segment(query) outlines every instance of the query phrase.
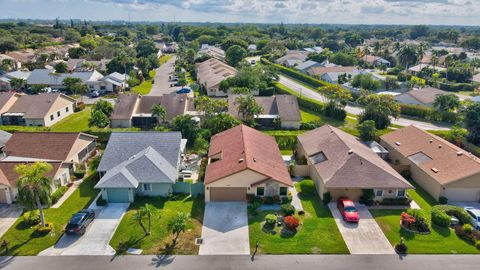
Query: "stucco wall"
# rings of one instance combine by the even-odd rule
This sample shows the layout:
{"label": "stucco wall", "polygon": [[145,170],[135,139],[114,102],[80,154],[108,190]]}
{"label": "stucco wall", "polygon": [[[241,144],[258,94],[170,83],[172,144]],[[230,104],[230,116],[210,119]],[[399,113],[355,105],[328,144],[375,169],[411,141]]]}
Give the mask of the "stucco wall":
{"label": "stucco wall", "polygon": [[111,120],[111,127],[114,128],[127,128],[131,127],[131,119],[126,119],[128,120]]}
{"label": "stucco wall", "polygon": [[147,191],[143,190],[143,185],[141,182],[139,186],[135,191],[135,193],[139,195],[146,196],[160,196],[165,197],[169,195],[171,193],[173,193],[173,188],[171,183],[152,183],[151,186],[151,191]]}

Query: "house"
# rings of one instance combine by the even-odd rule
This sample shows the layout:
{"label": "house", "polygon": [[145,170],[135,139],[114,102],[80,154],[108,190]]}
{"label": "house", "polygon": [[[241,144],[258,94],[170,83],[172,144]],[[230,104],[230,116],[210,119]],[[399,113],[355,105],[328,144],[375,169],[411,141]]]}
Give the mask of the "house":
{"label": "house", "polygon": [[363,57],[362,56],[362,60],[374,66],[380,66],[384,65],[385,66],[390,67],[391,63],[387,60],[381,57],[376,56],[372,55],[367,55]]}
{"label": "house", "polygon": [[450,93],[433,87],[423,87],[425,88],[415,89],[410,91],[396,96],[394,98],[396,101],[402,104],[421,105],[431,107],[433,107],[433,104],[438,96],[448,94]]}
{"label": "house", "polygon": [[315,61],[310,60],[303,62],[293,67],[301,72],[306,73],[309,69],[314,67],[318,67],[322,66],[322,64]]}
{"label": "house", "polygon": [[406,196],[406,190],[414,187],[378,155],[355,137],[347,133],[329,125],[325,125],[316,129],[307,132],[298,136],[298,141],[296,155],[298,160],[304,160],[308,166],[310,176],[315,183],[318,194],[323,198],[324,193],[329,192],[334,201],[341,197],[346,197],[357,202],[363,194],[363,189],[370,189],[374,191],[375,196],[374,201],[381,201],[385,198],[397,198]]}
{"label": "house", "polygon": [[351,77],[353,77],[362,73],[362,72],[355,67],[353,66],[333,66],[328,67],[315,67],[311,68],[306,72],[311,76],[316,77],[328,82],[333,83],[337,83],[338,81],[338,76],[343,75],[341,74],[346,74]]}
{"label": "house", "polygon": [[249,44],[247,49],[249,52],[253,52],[257,51],[257,45],[253,44]]}
{"label": "house", "polygon": [[100,86],[100,90],[102,91],[113,92],[117,92],[121,90],[125,89],[129,86],[128,85],[127,81],[129,80],[129,76],[127,74],[123,74],[116,72],[114,72],[100,79],[99,78]]}
{"label": "house", "polygon": [[6,161],[60,161],[66,163],[72,164],[71,168],[77,167],[76,165],[84,162],[92,155],[96,153],[96,136],[83,133],[69,132],[15,132],[7,142],[3,149],[6,156],[3,160]]}
{"label": "house", "polygon": [[222,61],[225,59],[225,52],[223,49],[210,45],[206,44],[202,44],[199,53],[202,54],[207,55],[211,57],[219,60]]}
{"label": "house", "polygon": [[5,54],[0,54],[0,63],[1,63],[5,60],[9,60],[13,62],[13,68],[17,70],[21,68],[22,67],[22,63],[21,62],[16,60],[16,59]]}
{"label": "house", "polygon": [[478,202],[480,199],[480,159],[460,148],[437,136],[422,130],[414,126],[409,126],[381,136],[379,143],[389,151],[389,159],[399,171],[406,170],[410,172],[411,178],[437,200],[441,197],[445,197],[450,201],[461,201]]}
{"label": "house", "polygon": [[445,72],[446,70],[446,68],[435,66],[427,64],[418,64],[418,65],[411,67],[408,70],[410,73],[414,75],[422,71],[423,69],[428,68],[432,69],[438,72]]}
{"label": "house", "polygon": [[[433,64],[432,60],[433,56],[430,52],[429,54],[424,55],[419,63],[429,65]],[[445,55],[437,57],[437,61],[436,66],[443,66],[448,55]]]}
{"label": "house", "polygon": [[212,58],[196,65],[197,79],[200,85],[206,92],[208,96],[227,96],[228,93],[220,90],[219,88],[222,81],[228,78],[233,77],[238,73],[236,69],[217,59]]}
{"label": "house", "polygon": [[[11,204],[17,200],[18,192],[17,185],[17,181],[19,177],[18,173],[15,170],[16,167],[23,164],[31,164],[35,162],[31,161],[23,161],[19,162],[15,161],[0,161],[0,204]],[[54,192],[58,187],[67,185],[70,180],[70,170],[69,168],[70,164],[64,162],[58,161],[46,161],[52,166],[52,170],[46,173],[46,177],[52,179],[51,186]]]}
{"label": "house", "polygon": [[204,184],[205,184],[205,201],[246,201],[247,195],[264,197],[279,196],[288,196],[288,187],[292,187],[292,181],[282,157],[277,144],[274,138],[252,128],[242,125],[240,125],[212,136],[208,155],[208,164],[206,168]]}
{"label": "house", "polygon": [[91,70],[90,66],[94,66],[96,70],[98,70],[104,72],[107,70],[107,64],[112,60],[110,59],[103,59],[96,61],[91,61],[84,59],[77,59],[71,58],[66,61],[67,66],[67,70],[70,72],[77,71],[82,71]]}
{"label": "house", "polygon": [[280,64],[288,67],[292,67],[306,61],[306,60],[308,56],[309,52],[305,51],[294,50],[290,50],[288,51],[287,51],[286,55],[279,58],[274,61],[278,64]]}
{"label": "house", "polygon": [[4,103],[0,102],[1,124],[6,125],[40,126],[51,126],[68,116],[74,113],[75,100],[65,95],[58,93],[44,93],[36,95],[21,95],[9,93],[0,93],[0,101],[6,101]]}
{"label": "house", "polygon": [[27,79],[27,86],[38,85],[45,85],[53,89],[64,89],[65,87],[63,83],[64,79],[68,77],[81,79],[83,83],[85,83],[90,90],[100,90],[101,86],[99,80],[104,76],[96,70],[92,71],[88,71],[68,73],[57,73],[53,70],[49,69],[34,69],[30,75]]}
{"label": "house", "polygon": [[9,72],[2,76],[0,76],[0,91],[11,90],[13,89],[10,82],[11,82],[12,79],[20,79],[26,81],[26,79],[30,76],[31,72],[29,71],[11,71],[13,72]]}
{"label": "house", "polygon": [[[276,95],[278,96],[259,97],[255,97],[255,101],[263,108],[263,113],[259,115],[255,116],[255,120],[262,126],[269,127],[273,127],[276,125],[276,121],[280,121],[281,128],[288,129],[299,129],[301,124],[301,119],[300,110],[298,104],[297,97],[290,95]],[[239,119],[243,117],[239,114],[238,108],[238,104],[236,104],[236,99],[241,95],[230,95],[228,98],[228,113]]]}
{"label": "house", "polygon": [[179,171],[181,167],[182,155],[185,149],[186,141],[182,137],[180,132],[113,132],[110,138],[97,170],[101,178],[94,188],[101,189],[102,198],[109,202],[133,202],[136,195],[149,196],[167,196],[173,192],[173,186],[176,182],[179,176]]}
{"label": "house", "polygon": [[5,155],[4,154],[3,149],[7,141],[11,138],[12,134],[2,130],[0,130],[0,159],[4,158]]}
{"label": "house", "polygon": [[111,128],[126,128],[130,127],[151,128],[156,125],[159,121],[156,116],[152,115],[151,110],[154,105],[158,104],[164,107],[167,113],[166,120],[168,122],[172,121],[176,116],[185,114],[194,111],[194,107],[193,98],[188,96],[188,94],[179,94],[173,93],[160,96],[143,96],[133,93],[126,94],[120,94],[114,108],[111,118]]}

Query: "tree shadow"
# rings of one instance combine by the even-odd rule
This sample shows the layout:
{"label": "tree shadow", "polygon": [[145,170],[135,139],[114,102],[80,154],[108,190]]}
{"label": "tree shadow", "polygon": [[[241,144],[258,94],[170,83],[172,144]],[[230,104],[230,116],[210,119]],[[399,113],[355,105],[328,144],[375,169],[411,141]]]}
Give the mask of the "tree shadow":
{"label": "tree shadow", "polygon": [[451,235],[451,231],[449,227],[441,227],[434,224],[431,225],[432,230],[444,237],[447,237]]}
{"label": "tree shadow", "polygon": [[200,196],[199,196],[195,198],[191,197],[190,197],[186,200],[193,200],[193,203],[192,208],[190,213],[191,217],[192,218],[196,220],[202,224],[203,222],[204,211],[205,207],[205,203],[204,199]]}
{"label": "tree shadow", "polygon": [[166,266],[170,264],[174,261],[175,257],[175,256],[170,255],[166,254],[161,254],[163,255],[156,255],[152,260],[150,264],[150,266],[157,267]]}

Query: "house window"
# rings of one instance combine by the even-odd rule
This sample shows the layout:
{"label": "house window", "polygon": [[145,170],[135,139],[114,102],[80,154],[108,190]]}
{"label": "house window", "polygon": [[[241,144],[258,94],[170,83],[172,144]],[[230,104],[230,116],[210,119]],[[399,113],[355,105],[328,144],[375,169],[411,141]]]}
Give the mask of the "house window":
{"label": "house window", "polygon": [[60,117],[61,114],[59,110],[57,113],[57,117]]}
{"label": "house window", "polygon": [[256,195],[259,196],[264,196],[265,192],[265,188],[263,187],[257,187],[256,191]]}
{"label": "house window", "polygon": [[398,189],[397,192],[397,197],[405,197],[405,190],[403,189]]}
{"label": "house window", "polygon": [[50,120],[53,121],[54,119],[54,115],[52,115],[54,114],[50,115]]}
{"label": "house window", "polygon": [[143,184],[143,191],[151,191],[152,189],[151,184]]}
{"label": "house window", "polygon": [[281,193],[278,195],[283,196],[287,196],[288,189],[286,188],[288,187],[280,187],[279,193]]}
{"label": "house window", "polygon": [[382,197],[383,195],[383,189],[376,189],[375,192],[375,196],[378,197]]}
{"label": "house window", "polygon": [[66,107],[65,111],[68,113],[69,111],[69,107]]}

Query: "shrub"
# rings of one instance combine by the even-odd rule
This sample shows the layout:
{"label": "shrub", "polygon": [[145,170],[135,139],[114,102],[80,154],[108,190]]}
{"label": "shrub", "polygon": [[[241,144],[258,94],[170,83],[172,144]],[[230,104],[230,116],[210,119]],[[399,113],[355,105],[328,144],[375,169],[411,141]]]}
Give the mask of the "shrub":
{"label": "shrub", "polygon": [[283,204],[287,204],[291,203],[292,199],[291,195],[287,196],[285,196],[281,197],[281,203]]}
{"label": "shrub", "polygon": [[96,205],[99,206],[103,206],[107,205],[107,201],[105,200],[100,196],[96,201]]}
{"label": "shrub", "polygon": [[480,240],[477,240],[475,243],[475,247],[480,250]]}
{"label": "shrub", "polygon": [[428,232],[429,230],[429,225],[430,227],[429,221],[427,217],[427,215],[423,210],[419,209],[409,209],[411,208],[407,209],[407,214],[408,214],[416,219],[413,225],[414,226],[416,231],[423,232]]}
{"label": "shrub", "polygon": [[448,202],[448,198],[447,198],[443,196],[442,196],[440,197],[439,198],[439,203],[443,205],[447,204]]}
{"label": "shrub", "polygon": [[261,206],[261,203],[257,201],[253,201],[249,206],[248,204],[248,209],[250,214],[255,214],[257,209]]}
{"label": "shrub", "polygon": [[458,119],[458,114],[454,112],[444,111],[439,111],[432,108],[420,105],[400,104],[401,114],[403,115],[420,118],[429,120],[434,121],[439,121],[451,123],[456,123]]}
{"label": "shrub", "polygon": [[265,200],[264,203],[268,205],[272,205],[274,202],[274,201],[273,197],[269,196],[264,197]]}
{"label": "shrub", "polygon": [[75,108],[74,107],[74,112],[79,112],[85,109],[86,106],[84,102],[77,102],[77,104]]}
{"label": "shrub", "polygon": [[333,104],[329,102],[325,108],[325,115],[334,119],[340,120],[341,121],[345,120],[346,116],[347,116],[347,112],[342,108],[337,107]]}
{"label": "shrub", "polygon": [[467,234],[471,234],[473,231],[473,226],[470,224],[464,224],[463,227],[464,232]]}
{"label": "shrub", "polygon": [[295,231],[299,225],[299,220],[292,216],[288,216],[284,218],[284,221],[285,227],[289,229],[290,230]]}
{"label": "shrub", "polygon": [[40,219],[39,210],[34,210],[23,213],[24,222],[30,226],[33,226],[39,224],[41,220]]}
{"label": "shrub", "polygon": [[283,204],[282,206],[281,204],[281,209],[285,216],[290,216],[295,214],[295,207],[293,205],[289,204]]}
{"label": "shrub", "polygon": [[45,226],[40,225],[42,224],[37,225],[35,229],[35,233],[39,234],[40,235],[45,235],[49,233],[53,230],[53,223],[46,223]]}
{"label": "shrub", "polygon": [[324,194],[323,192],[323,197],[322,201],[324,205],[326,205],[331,202],[332,198],[331,193],[329,192],[325,192]]}
{"label": "shrub", "polygon": [[85,170],[77,169],[78,170],[74,171],[73,175],[77,178],[79,179],[84,177],[85,173],[86,173]]}
{"label": "shrub", "polygon": [[403,205],[407,206],[410,205],[411,201],[411,199],[407,197],[401,197],[397,198],[384,198],[380,204],[383,205]]}
{"label": "shrub", "polygon": [[402,212],[401,217],[400,215],[401,224],[406,227],[410,229],[413,228],[416,221],[416,219],[412,216],[406,212]]}
{"label": "shrub", "polygon": [[277,216],[273,214],[267,214],[265,217],[266,224],[271,226],[275,225],[275,224],[277,220]]}
{"label": "shrub", "polygon": [[432,207],[431,214],[431,219],[433,223],[439,226],[444,227],[448,227],[450,224],[450,216],[455,216],[462,224],[466,224],[470,223],[471,219],[470,215],[463,209],[459,207],[450,205],[437,205]]}
{"label": "shrub", "polygon": [[298,80],[310,85],[314,87],[320,87],[329,85],[329,83],[321,80],[319,80],[310,76],[293,69],[289,68],[283,66],[278,64],[274,64],[264,58],[261,58],[261,62],[262,64],[271,65],[275,67],[278,71],[282,73]]}
{"label": "shrub", "polygon": [[407,253],[407,250],[408,248],[404,242],[405,242],[403,237],[401,237],[400,241],[401,242],[395,245],[395,249],[398,253],[403,254]]}
{"label": "shrub", "polygon": [[51,198],[52,204],[54,204],[65,194],[68,189],[68,187],[66,186],[62,186],[60,187],[52,193]]}

